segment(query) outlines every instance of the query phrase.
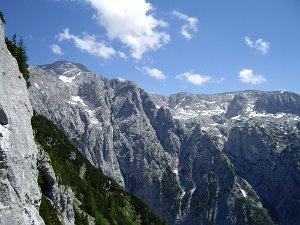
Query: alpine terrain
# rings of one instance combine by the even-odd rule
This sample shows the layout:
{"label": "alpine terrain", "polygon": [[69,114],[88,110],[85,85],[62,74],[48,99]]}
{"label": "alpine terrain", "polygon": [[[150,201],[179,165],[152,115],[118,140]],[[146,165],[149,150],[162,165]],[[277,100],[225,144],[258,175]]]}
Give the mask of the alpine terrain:
{"label": "alpine terrain", "polygon": [[[12,57],[20,53],[25,56],[23,49],[16,45],[15,41],[10,41],[4,38],[3,15],[0,21],[0,155],[0,225],[85,225],[89,224],[96,225],[120,224],[125,225],[165,225],[165,221],[158,217],[140,200],[127,192],[113,180],[103,174],[101,168],[96,168],[84,157],[78,151],[61,131],[52,123],[44,117],[35,113],[29,99],[27,87],[31,85],[26,80],[27,70],[26,57]],[[19,70],[22,65],[22,70]]]}
{"label": "alpine terrain", "polygon": [[29,94],[34,110],[54,123],[95,167],[103,169],[104,174],[112,178],[126,190],[146,202],[155,213],[166,220],[168,224],[193,225],[274,224],[287,225],[300,224],[300,95],[286,91],[263,92],[259,91],[246,91],[208,95],[180,93],[169,96],[162,96],[146,93],[132,82],[117,79],[109,80],[90,71],[83,65],[64,61],[59,61],[54,63],[30,68],[30,83]]}

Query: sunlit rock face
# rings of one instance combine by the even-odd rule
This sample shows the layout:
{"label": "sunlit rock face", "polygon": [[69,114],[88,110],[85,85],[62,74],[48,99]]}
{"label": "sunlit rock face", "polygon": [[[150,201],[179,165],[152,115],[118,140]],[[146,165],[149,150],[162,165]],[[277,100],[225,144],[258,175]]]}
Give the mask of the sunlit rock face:
{"label": "sunlit rock face", "polygon": [[258,224],[259,220],[266,224],[300,224],[300,216],[297,212],[300,197],[299,180],[300,162],[299,95],[293,93],[280,91],[276,92],[246,91],[206,95],[200,95],[184,93],[175,94],[167,97],[147,93],[136,86],[133,82],[116,79],[110,80],[90,72],[82,65],[60,60],[52,64],[30,68],[31,77],[30,98],[35,110],[55,123],[79,149],[83,155],[97,167],[101,167],[106,175],[111,176],[129,191],[142,199],[159,215],[165,218],[171,224]]}
{"label": "sunlit rock face", "polygon": [[36,165],[38,152],[37,147],[34,141],[33,132],[31,126],[31,118],[33,111],[31,104],[29,100],[25,81],[18,68],[17,61],[12,56],[6,47],[4,36],[4,28],[0,19],[0,112],[0,225],[29,224],[45,224],[38,213],[41,195],[37,183],[37,169]]}

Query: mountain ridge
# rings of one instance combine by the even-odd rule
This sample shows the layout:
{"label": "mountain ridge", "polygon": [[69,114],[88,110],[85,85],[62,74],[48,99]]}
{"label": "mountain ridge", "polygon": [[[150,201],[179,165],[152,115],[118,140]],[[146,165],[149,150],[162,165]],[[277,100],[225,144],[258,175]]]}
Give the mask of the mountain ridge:
{"label": "mountain ridge", "polygon": [[[300,193],[298,184],[299,178],[298,159],[299,121],[299,104],[298,95],[283,91],[273,92],[249,91],[210,95],[180,94],[164,97],[147,93],[129,81],[109,80],[90,72],[80,71],[74,63],[57,73],[48,65],[48,71],[36,67],[30,69],[32,86],[29,90],[32,103],[37,111],[55,123],[93,164],[102,168],[106,174],[113,178],[131,192],[147,203],[159,215],[166,219],[169,224],[204,224],[208,223],[227,224],[247,224],[251,221],[271,223],[267,213],[261,206],[267,206],[275,222],[281,224],[296,224],[300,217],[291,210],[297,206]],[[278,188],[272,187],[273,183],[278,183],[279,187],[290,191],[282,191],[276,200]],[[279,107],[270,112],[265,109],[275,104]],[[263,177],[270,185],[264,184],[263,180],[254,177]],[[289,179],[290,185],[282,181]],[[291,107],[291,112],[283,111]],[[256,104],[258,99],[262,99],[261,103]],[[249,175],[249,170],[256,176]],[[287,161],[293,162],[286,166]],[[275,182],[274,177],[280,180]]]}

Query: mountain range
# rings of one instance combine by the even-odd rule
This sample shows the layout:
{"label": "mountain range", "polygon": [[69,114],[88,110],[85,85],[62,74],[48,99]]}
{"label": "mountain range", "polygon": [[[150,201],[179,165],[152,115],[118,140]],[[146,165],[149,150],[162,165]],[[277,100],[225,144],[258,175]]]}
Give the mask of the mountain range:
{"label": "mountain range", "polygon": [[270,92],[252,90],[215,94],[197,94],[181,93],[165,96],[145,92],[133,82],[120,79],[108,79],[90,71],[83,65],[67,61],[61,61],[29,68],[30,85],[27,91],[26,82],[19,71],[17,62],[5,46],[3,25],[1,22],[0,37],[0,213],[0,224],[150,224],[164,224],[163,220],[172,225],[260,225],[270,224],[291,225],[300,224],[300,98],[298,94],[282,90]]}
{"label": "mountain range", "polygon": [[167,220],[169,224],[296,224],[300,222],[299,205],[300,193],[299,189],[300,151],[300,96],[294,93],[283,91],[266,92],[260,91],[246,91],[206,95],[182,93],[166,96],[150,94],[139,88],[132,82],[118,79],[110,80],[89,71],[85,66],[65,61],[60,61],[50,64],[30,68],[30,82],[29,95],[34,109],[57,125],[88,160],[96,167],[102,168],[105,174],[115,180],[128,191],[146,202],[156,214]]}

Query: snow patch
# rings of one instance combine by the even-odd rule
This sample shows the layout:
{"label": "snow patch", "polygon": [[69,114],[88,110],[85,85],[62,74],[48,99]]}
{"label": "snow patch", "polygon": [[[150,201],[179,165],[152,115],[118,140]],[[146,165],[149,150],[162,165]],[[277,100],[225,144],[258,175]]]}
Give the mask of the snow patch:
{"label": "snow patch", "polygon": [[216,109],[208,110],[203,110],[200,114],[200,115],[205,116],[219,115],[220,114],[225,113],[225,110],[220,108],[219,105]]}
{"label": "snow patch", "polygon": [[242,116],[240,115],[230,118],[233,120],[236,120],[240,118]]}
{"label": "snow patch", "polygon": [[279,90],[281,94],[287,91],[286,89],[279,89]]}
{"label": "snow patch", "polygon": [[171,171],[178,176],[178,169],[174,169],[174,170]]}
{"label": "snow patch", "polygon": [[174,116],[174,119],[180,119],[185,120],[196,117],[197,115],[197,113],[193,110],[186,110],[182,108],[179,108],[176,114],[178,114]]}
{"label": "snow patch", "polygon": [[75,102],[79,102],[84,105],[86,106],[83,102],[83,101],[80,96],[72,96],[71,99]]}
{"label": "snow patch", "polygon": [[245,190],[241,188],[240,189],[244,198],[248,197],[247,196],[247,194]]}
{"label": "snow patch", "polygon": [[124,82],[127,81],[123,78],[119,77],[116,79],[120,82]]}
{"label": "snow patch", "polygon": [[191,188],[191,195],[193,195],[193,194],[196,189],[196,188],[195,186],[192,190]]}
{"label": "snow patch", "polygon": [[[68,101],[68,103],[75,105],[77,105],[79,103],[83,105],[90,118],[90,122],[93,124],[98,124],[99,122],[99,121],[96,117],[95,112],[96,114],[96,109],[95,105],[87,100],[83,99],[79,96],[71,96],[72,101]],[[103,129],[100,126],[101,130]],[[102,107],[97,107],[100,108]]]}
{"label": "snow patch", "polygon": [[66,83],[70,83],[77,77],[75,76],[69,77],[62,75],[60,75],[59,78],[62,82]]}
{"label": "snow patch", "polygon": [[33,84],[37,87],[35,88],[39,88],[39,87],[37,83]]}

